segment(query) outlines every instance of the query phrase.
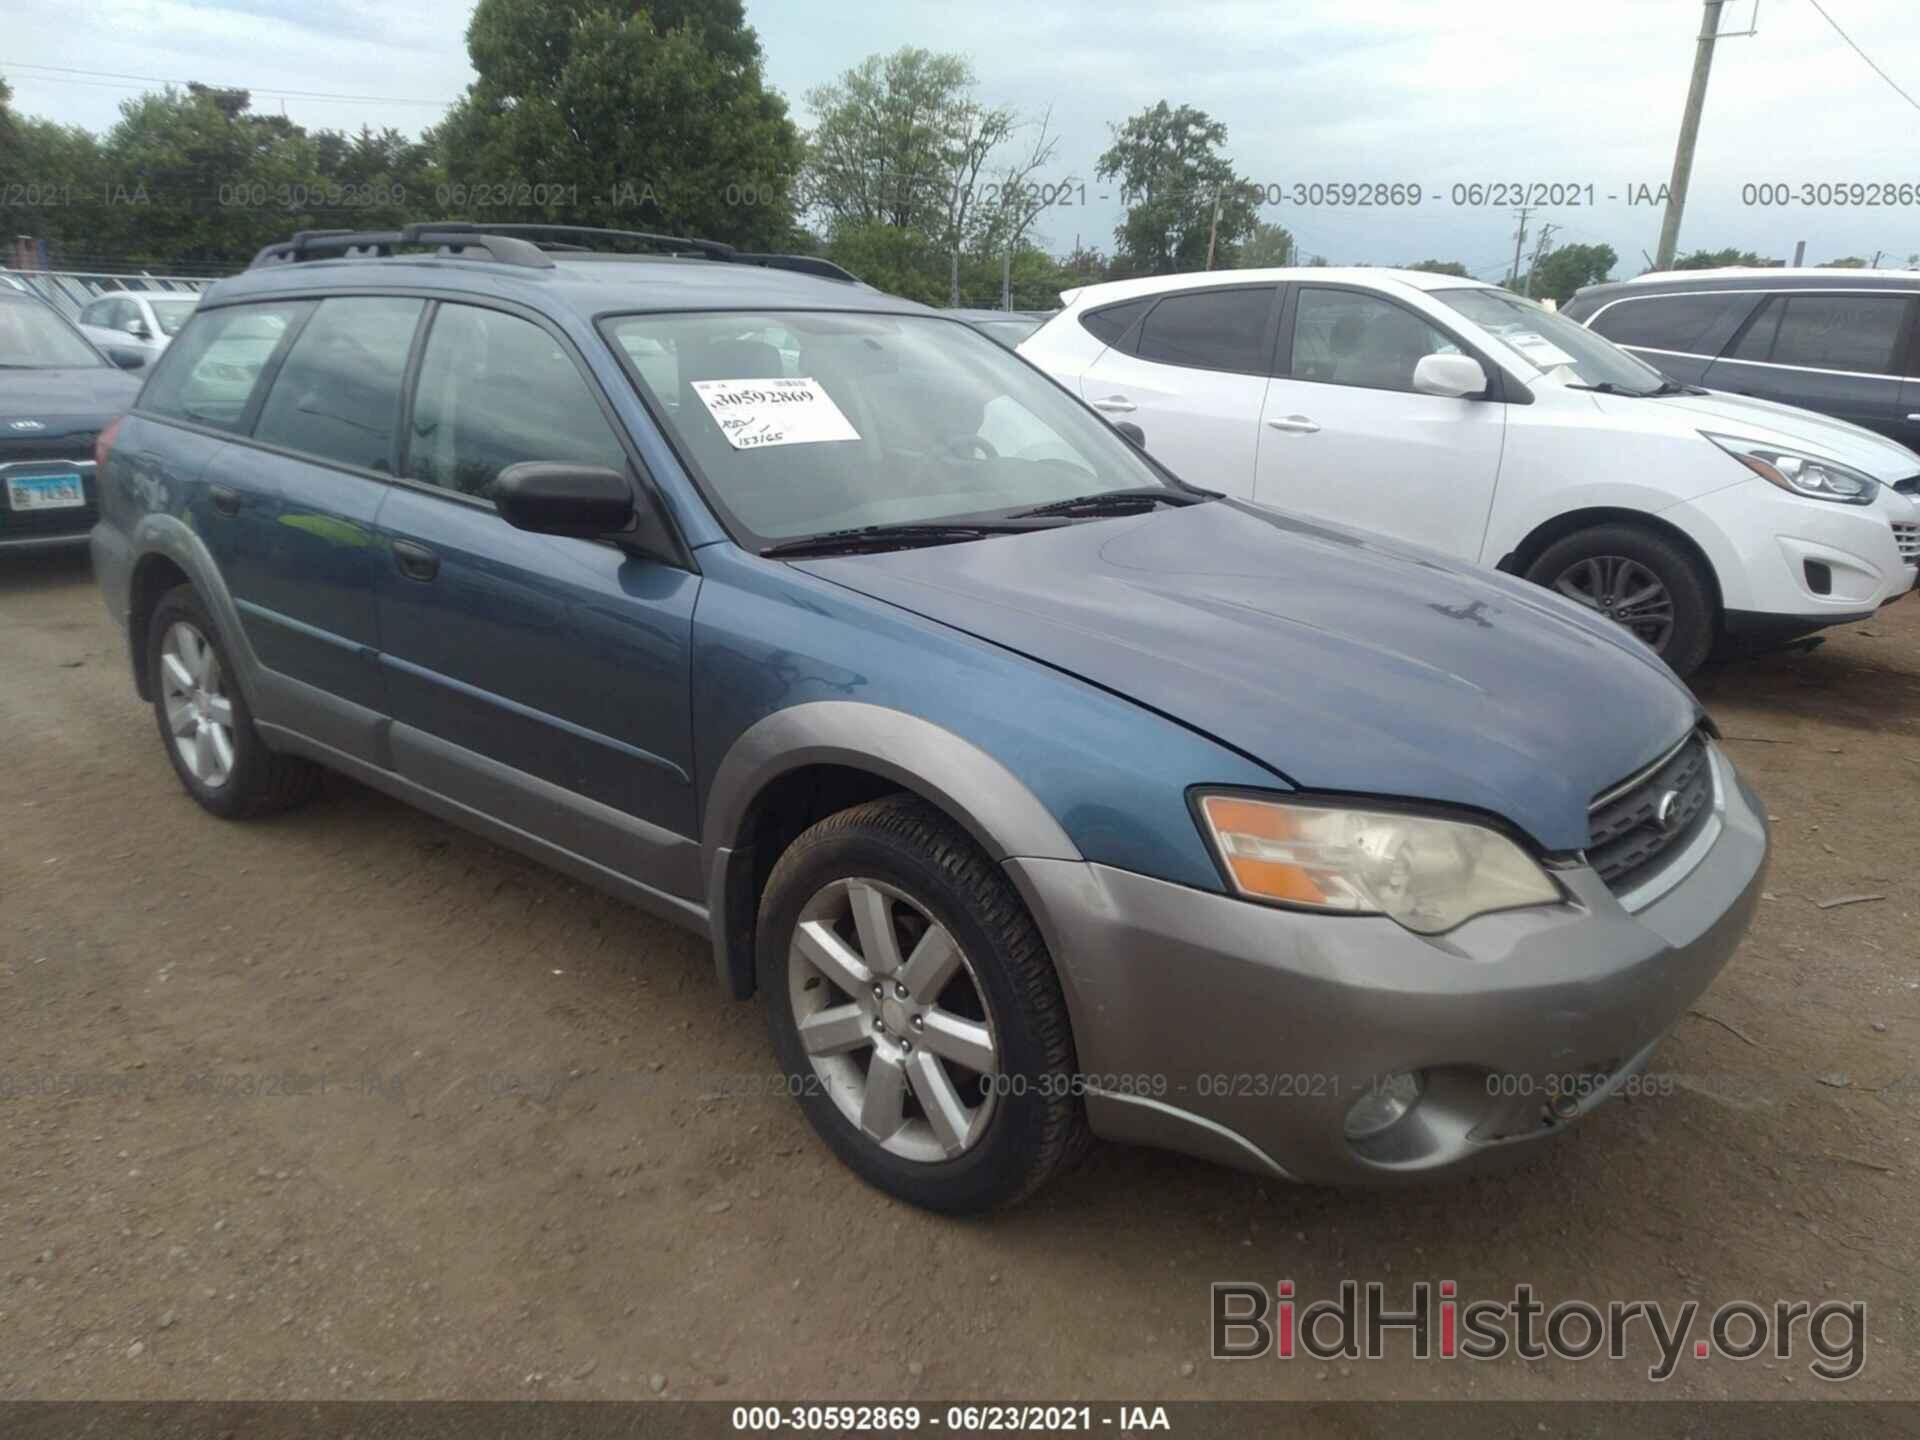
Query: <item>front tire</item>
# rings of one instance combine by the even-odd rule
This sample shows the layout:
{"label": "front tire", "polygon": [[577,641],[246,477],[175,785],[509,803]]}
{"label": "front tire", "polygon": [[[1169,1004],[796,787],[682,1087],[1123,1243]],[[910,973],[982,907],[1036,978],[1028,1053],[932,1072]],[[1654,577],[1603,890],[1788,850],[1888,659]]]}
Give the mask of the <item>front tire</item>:
{"label": "front tire", "polygon": [[1715,613],[1710,582],[1697,560],[1672,539],[1624,522],[1579,531],[1552,544],[1527,568],[1526,577],[1622,625],[1654,649],[1677,674],[1687,677],[1707,659],[1714,641]]}
{"label": "front tire", "polygon": [[914,796],[894,796],[844,810],[810,827],[778,859],[762,897],[757,924],[758,982],[767,1004],[771,1043],[811,1124],[841,1160],[874,1187],[926,1209],[962,1215],[1009,1205],[1029,1196],[1085,1147],[1086,1129],[1064,996],[1039,933],[1009,880],[953,821]]}
{"label": "front tire", "polygon": [[289,808],[310,796],[318,778],[318,768],[299,758],[272,752],[258,735],[229,658],[200,597],[190,585],[180,585],[161,598],[150,621],[147,639],[148,677],[157,725],[169,758],[184,788],[206,810],[225,819],[251,818]]}

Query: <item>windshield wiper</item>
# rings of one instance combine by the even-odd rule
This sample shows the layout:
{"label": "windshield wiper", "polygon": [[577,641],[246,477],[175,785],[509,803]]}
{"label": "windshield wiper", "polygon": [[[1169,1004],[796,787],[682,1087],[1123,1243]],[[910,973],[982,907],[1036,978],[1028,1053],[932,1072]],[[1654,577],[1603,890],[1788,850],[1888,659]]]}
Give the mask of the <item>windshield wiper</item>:
{"label": "windshield wiper", "polygon": [[1572,383],[1565,388],[1633,398],[1649,398],[1660,393],[1659,389],[1647,391],[1625,388],[1609,380],[1593,384]]}
{"label": "windshield wiper", "polygon": [[776,543],[759,551],[763,557],[775,558],[956,543],[983,538],[991,535],[1028,532],[1037,527],[991,520],[965,523],[907,523],[865,526],[801,537]]}
{"label": "windshield wiper", "polygon": [[1176,490],[1169,487],[1147,486],[1094,493],[1061,500],[1014,512],[1007,518],[1020,519],[1036,517],[1135,513],[1159,504],[1181,507],[1216,497],[1212,492],[1196,490]]}

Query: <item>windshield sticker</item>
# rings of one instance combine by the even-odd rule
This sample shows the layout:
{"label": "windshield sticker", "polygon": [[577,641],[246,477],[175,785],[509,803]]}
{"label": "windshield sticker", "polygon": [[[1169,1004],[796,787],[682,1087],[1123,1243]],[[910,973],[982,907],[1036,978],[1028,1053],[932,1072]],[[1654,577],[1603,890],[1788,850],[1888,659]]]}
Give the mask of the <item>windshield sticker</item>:
{"label": "windshield sticker", "polygon": [[1558,365],[1575,363],[1573,357],[1539,334],[1532,332],[1518,332],[1503,335],[1506,342],[1528,359],[1543,369],[1549,369]]}
{"label": "windshield sticker", "polygon": [[731,445],[740,450],[792,444],[856,441],[861,438],[824,388],[812,377],[692,381],[692,386]]}

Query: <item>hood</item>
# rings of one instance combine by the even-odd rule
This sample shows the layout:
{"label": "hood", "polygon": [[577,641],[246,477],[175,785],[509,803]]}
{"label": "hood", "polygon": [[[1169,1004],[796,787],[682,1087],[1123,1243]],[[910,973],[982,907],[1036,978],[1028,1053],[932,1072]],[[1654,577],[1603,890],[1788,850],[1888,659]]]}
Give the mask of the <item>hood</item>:
{"label": "hood", "polygon": [[96,367],[49,369],[0,369],[0,443],[20,434],[7,428],[14,420],[41,420],[52,430],[57,416],[62,428],[73,428],[64,422],[79,416],[94,427],[130,408],[143,382],[114,367]]}
{"label": "hood", "polygon": [[1690,428],[1768,442],[1839,461],[1887,483],[1920,474],[1920,454],[1880,434],[1841,419],[1773,401],[1715,391],[1703,396],[1675,396],[1652,399],[1599,395],[1594,397],[1607,414],[1634,415],[1650,407],[1670,413]]}
{"label": "hood", "polygon": [[1592,797],[1654,760],[1683,737],[1699,713],[1687,689],[1637,640],[1577,606],[1520,581],[1241,501],[1223,501],[940,547],[799,562],[809,572],[1000,645],[1152,708],[1259,761],[1299,788],[1407,798],[1469,807],[1506,817],[1550,851],[1584,849]]}

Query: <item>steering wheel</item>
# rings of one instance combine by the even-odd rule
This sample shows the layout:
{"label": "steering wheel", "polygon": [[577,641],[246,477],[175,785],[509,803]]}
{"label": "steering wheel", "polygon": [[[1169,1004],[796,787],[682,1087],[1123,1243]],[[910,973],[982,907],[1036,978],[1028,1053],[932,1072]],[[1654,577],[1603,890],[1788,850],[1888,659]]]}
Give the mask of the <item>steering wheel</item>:
{"label": "steering wheel", "polygon": [[955,437],[947,443],[948,452],[960,458],[978,458],[992,460],[1000,458],[999,453],[995,447],[982,436],[976,434]]}

